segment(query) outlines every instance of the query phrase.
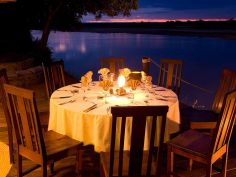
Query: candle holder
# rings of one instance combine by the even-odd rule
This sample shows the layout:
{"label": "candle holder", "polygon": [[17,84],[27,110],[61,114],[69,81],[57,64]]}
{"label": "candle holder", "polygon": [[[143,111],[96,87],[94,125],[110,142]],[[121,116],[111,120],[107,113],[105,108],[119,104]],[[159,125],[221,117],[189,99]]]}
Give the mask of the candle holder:
{"label": "candle holder", "polygon": [[126,95],[126,90],[122,87],[118,88],[120,89],[116,89],[117,95],[121,96]]}
{"label": "candle holder", "polygon": [[125,85],[125,77],[122,75],[121,74],[118,78],[118,83],[119,89],[116,90],[117,94],[117,95],[121,96],[126,94],[126,90],[122,87]]}

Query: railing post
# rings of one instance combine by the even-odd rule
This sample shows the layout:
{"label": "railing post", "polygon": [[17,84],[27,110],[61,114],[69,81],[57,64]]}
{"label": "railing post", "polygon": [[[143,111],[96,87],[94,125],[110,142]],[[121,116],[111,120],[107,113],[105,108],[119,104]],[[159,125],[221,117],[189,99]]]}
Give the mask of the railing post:
{"label": "railing post", "polygon": [[144,56],[142,59],[142,70],[148,75],[149,75],[150,63],[151,59],[148,57]]}

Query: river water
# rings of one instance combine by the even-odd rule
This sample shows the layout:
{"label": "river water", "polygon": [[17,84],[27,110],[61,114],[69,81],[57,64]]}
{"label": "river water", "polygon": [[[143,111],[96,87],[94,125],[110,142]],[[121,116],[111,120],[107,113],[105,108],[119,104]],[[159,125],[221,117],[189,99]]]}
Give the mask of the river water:
{"label": "river water", "polygon": [[[50,35],[48,44],[53,52],[53,57],[63,59],[65,63],[65,70],[79,79],[83,74],[90,70],[94,72],[94,80],[98,79],[97,76],[97,71],[100,67],[100,58],[112,56],[119,57],[124,57],[126,60],[125,65],[132,70],[142,70],[142,65],[141,60],[143,56],[148,56],[154,61],[158,63],[161,58],[180,59],[184,61],[182,79],[184,80],[209,90],[211,94],[205,92],[186,84],[182,84],[180,100],[190,105],[194,105],[200,108],[207,109],[211,107],[212,102],[220,77],[223,68],[226,67],[236,71],[236,40],[219,38],[185,36],[154,35],[148,34],[109,33],[70,32],[51,32]],[[151,64],[150,72],[153,77],[154,83],[156,83],[159,70],[157,66]],[[32,31],[33,38],[37,38],[41,35],[41,31]]]}

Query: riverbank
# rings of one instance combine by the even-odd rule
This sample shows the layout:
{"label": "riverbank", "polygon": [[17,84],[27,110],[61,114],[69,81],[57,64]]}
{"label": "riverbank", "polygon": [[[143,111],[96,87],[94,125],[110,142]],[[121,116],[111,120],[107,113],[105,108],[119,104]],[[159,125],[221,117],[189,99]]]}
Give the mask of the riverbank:
{"label": "riverbank", "polygon": [[144,28],[140,29],[126,28],[85,28],[80,31],[81,32],[86,32],[105,33],[124,33],[139,34],[143,34],[162,35],[171,35],[190,36],[209,37],[218,37],[230,39],[236,39],[236,31],[230,30],[226,30],[222,31],[218,30],[213,31],[211,30],[206,30],[180,29],[148,29]]}
{"label": "riverbank", "polygon": [[83,23],[73,28],[72,31],[86,32],[107,33],[123,33],[142,34],[173,35],[190,36],[213,37],[221,37],[231,39],[236,39],[236,21],[228,21],[210,22],[206,21],[184,22],[180,22],[175,22],[153,23]]}

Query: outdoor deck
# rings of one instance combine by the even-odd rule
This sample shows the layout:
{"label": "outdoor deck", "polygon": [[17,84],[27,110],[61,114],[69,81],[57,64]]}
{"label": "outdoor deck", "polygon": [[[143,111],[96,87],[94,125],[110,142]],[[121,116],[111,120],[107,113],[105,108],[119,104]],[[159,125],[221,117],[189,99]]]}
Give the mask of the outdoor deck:
{"label": "outdoor deck", "polygon": [[[93,151],[93,146],[87,146],[84,151],[83,159],[82,176],[87,177],[93,176],[95,177],[99,177],[99,154]],[[48,176],[61,177],[73,177],[77,175],[74,172],[75,157],[69,157],[55,163],[55,173],[51,175],[48,168]],[[184,176],[190,177],[195,176],[199,177],[204,176],[205,170],[204,166],[195,162],[193,166],[193,170],[191,173],[187,171],[188,160],[177,157],[176,160],[179,163],[174,163],[177,165],[176,170]],[[48,110],[49,106],[48,102],[46,98],[46,93],[44,92],[45,88],[43,82],[42,84],[32,85],[27,88],[35,90],[38,106],[39,111],[43,111]],[[229,154],[228,169],[227,177],[236,177],[236,138],[234,133],[233,141],[232,141]],[[8,143],[7,132],[6,124],[3,111],[0,106],[0,141],[5,142],[3,143]],[[40,168],[37,169],[25,176],[32,177],[40,177],[41,173]],[[23,169],[28,169],[34,165],[32,162],[25,159],[23,163]],[[16,166],[13,165],[8,175],[9,177],[13,177],[17,176]],[[67,77],[68,84],[77,82],[76,80],[70,77]],[[165,176],[166,163],[162,163],[163,167],[162,176]],[[219,177],[220,175],[216,171],[214,177]],[[219,162],[217,165],[221,163]]]}

